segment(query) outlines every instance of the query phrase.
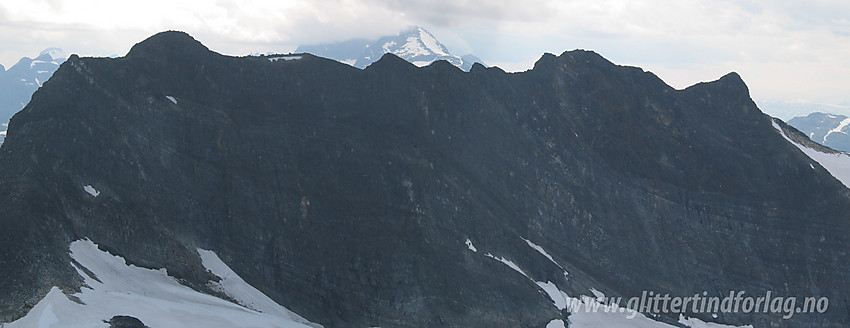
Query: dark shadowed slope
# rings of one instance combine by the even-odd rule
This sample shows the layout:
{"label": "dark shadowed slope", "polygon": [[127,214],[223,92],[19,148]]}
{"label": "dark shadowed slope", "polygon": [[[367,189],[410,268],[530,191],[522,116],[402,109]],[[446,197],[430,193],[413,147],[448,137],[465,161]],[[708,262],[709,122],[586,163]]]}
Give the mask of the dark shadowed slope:
{"label": "dark shadowed slope", "polygon": [[[69,58],[10,124],[10,136],[0,152],[0,227],[0,312],[8,320],[19,316],[55,285],[69,292],[83,282],[68,258],[68,244],[85,237],[136,265],[162,269],[202,292],[212,277],[201,264],[196,248],[213,250],[245,280],[291,310],[326,327],[396,326],[539,327],[564,316],[535,281],[551,282],[570,295],[588,295],[591,287],[613,296],[639,296],[643,290],[686,296],[705,291],[717,296],[741,289],[752,295],[829,296],[829,313],[781,319],[781,315],[699,315],[701,319],[737,324],[838,327],[848,324],[848,190],[784,139],[751,100],[744,82],[734,72],[716,81],[676,91],[648,71],[614,65],[591,51],[545,54],[529,72],[511,74],[477,65],[468,74],[444,61],[420,69],[390,54],[363,70],[313,56],[233,58],[216,54],[182,32],[163,32],[138,44],[122,59]],[[544,248],[553,262],[531,247],[525,239]],[[526,277],[496,259],[510,260]],[[95,198],[84,186],[100,191]]]}

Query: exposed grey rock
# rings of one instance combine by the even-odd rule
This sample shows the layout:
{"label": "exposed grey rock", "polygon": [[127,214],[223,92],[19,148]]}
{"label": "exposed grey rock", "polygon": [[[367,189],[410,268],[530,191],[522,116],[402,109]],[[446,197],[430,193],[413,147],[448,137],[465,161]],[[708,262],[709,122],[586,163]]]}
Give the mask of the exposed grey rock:
{"label": "exposed grey rock", "polygon": [[110,328],[149,328],[142,321],[137,318],[130,316],[118,315],[113,317],[109,320],[105,322],[110,324]]}
{"label": "exposed grey rock", "polygon": [[[55,285],[70,291],[82,283],[67,254],[68,243],[85,236],[137,266],[160,268],[201,292],[212,277],[200,263],[196,248],[213,250],[244,279],[287,308],[325,327],[393,326],[540,327],[563,315],[531,280],[484,254],[510,259],[535,281],[550,281],[573,296],[595,288],[611,296],[635,296],[646,290],[686,296],[705,291],[715,296],[742,289],[750,295],[829,296],[829,313],[781,319],[781,315],[727,314],[705,320],[754,325],[839,327],[848,326],[848,244],[850,201],[847,189],[824,170],[812,170],[805,155],[784,139],[751,100],[746,86],[737,73],[677,91],[640,68],[617,66],[591,51],[545,54],[529,72],[511,74],[477,65],[467,73],[442,60],[421,69],[389,53],[364,70],[307,54],[275,62],[264,56],[237,58],[215,54],[183,32],[163,32],[135,45],[125,58],[69,58],[10,124],[10,136],[0,151],[0,277],[0,313],[6,321],[19,316]],[[560,267],[527,245],[523,237],[544,247]],[[83,188],[89,184],[100,193],[95,198]],[[659,320],[676,321],[678,316],[662,315]],[[470,251],[465,240],[473,241],[478,252]]]}

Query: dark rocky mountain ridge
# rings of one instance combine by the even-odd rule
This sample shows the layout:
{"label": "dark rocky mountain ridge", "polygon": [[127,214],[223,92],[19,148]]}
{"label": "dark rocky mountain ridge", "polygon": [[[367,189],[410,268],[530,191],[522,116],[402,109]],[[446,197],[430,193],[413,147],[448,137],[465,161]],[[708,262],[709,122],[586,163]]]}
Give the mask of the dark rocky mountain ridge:
{"label": "dark rocky mountain ridge", "polygon": [[[807,157],[775,132],[771,119],[756,108],[742,79],[735,73],[679,91],[640,68],[617,66],[591,51],[545,54],[530,71],[512,74],[475,64],[468,74],[442,60],[422,69],[390,54],[363,70],[306,54],[295,60],[270,61],[268,57],[226,57],[213,52],[182,32],[163,32],[135,45],[125,58],[69,58],[10,122],[10,134],[0,152],[0,213],[0,275],[0,313],[6,322],[19,316],[54,286],[73,291],[83,282],[69,262],[67,244],[85,236],[140,267],[163,268],[189,286],[208,293],[211,276],[201,265],[195,248],[212,249],[244,279],[286,307],[326,327],[373,326],[415,327],[434,326],[542,327],[563,315],[534,283],[481,253],[509,258],[536,280],[549,281],[577,296],[594,287],[610,295],[634,296],[647,289],[685,296],[705,291],[718,295],[732,290],[830,298],[830,312],[783,320],[777,315],[696,315],[705,320],[734,324],[837,327],[848,325],[848,223],[850,193],[822,168],[810,169]],[[524,237],[544,247],[570,275],[527,246]],[[97,198],[83,191],[86,184],[101,191]],[[479,252],[467,251],[466,239],[474,242]]]}

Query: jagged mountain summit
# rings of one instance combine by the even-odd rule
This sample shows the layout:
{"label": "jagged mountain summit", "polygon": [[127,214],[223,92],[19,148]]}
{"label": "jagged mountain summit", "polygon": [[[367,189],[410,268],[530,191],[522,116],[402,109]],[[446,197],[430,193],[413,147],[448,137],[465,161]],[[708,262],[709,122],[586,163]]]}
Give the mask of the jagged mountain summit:
{"label": "jagged mountain summit", "polygon": [[316,45],[302,45],[296,49],[295,53],[309,53],[319,56],[333,59],[362,69],[378,60],[386,53],[391,53],[418,66],[425,66],[439,60],[444,60],[468,72],[474,63],[483,63],[479,58],[470,54],[459,56],[451,54],[445,46],[430,33],[421,27],[412,27],[395,35],[382,37],[377,40],[354,39],[337,43]]}
{"label": "jagged mountain summit", "polygon": [[[123,58],[69,58],[10,122],[10,134],[0,152],[0,273],[0,320],[12,326],[93,326],[125,320],[152,326],[190,326],[179,317],[220,326],[309,327],[544,327],[575,326],[704,327],[707,321],[725,325],[847,327],[848,307],[850,190],[807,153],[807,138],[791,127],[760,112],[737,73],[678,91],[643,69],[615,65],[592,51],[544,54],[531,70],[515,74],[477,64],[467,73],[443,60],[420,68],[390,53],[363,70],[310,54],[231,58],[211,51],[184,32],[163,32],[137,44]],[[646,292],[679,296],[724,296],[735,290],[755,296],[828,298],[826,313],[713,313],[701,312],[636,314],[583,311],[606,297],[637,297]]]}
{"label": "jagged mountain summit", "polygon": [[805,134],[812,140],[833,149],[846,152],[850,152],[850,118],[844,115],[815,112],[803,117],[795,117],[787,122]]}
{"label": "jagged mountain summit", "polygon": [[3,124],[0,128],[0,144],[5,137],[7,124],[12,115],[21,110],[28,103],[33,92],[49,79],[53,73],[65,59],[65,53],[59,48],[48,48],[43,51],[34,59],[27,57],[22,58],[14,65],[7,70],[0,64],[0,124]]}

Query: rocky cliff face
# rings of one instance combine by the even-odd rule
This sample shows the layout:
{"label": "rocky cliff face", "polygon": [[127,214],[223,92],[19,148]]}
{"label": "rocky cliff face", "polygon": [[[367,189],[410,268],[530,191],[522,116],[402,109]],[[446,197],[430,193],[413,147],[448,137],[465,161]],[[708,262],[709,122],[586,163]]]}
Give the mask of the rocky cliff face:
{"label": "rocky cliff face", "polygon": [[[70,58],[11,121],[9,137],[0,152],[0,226],[0,296],[0,312],[7,321],[21,315],[54,286],[73,291],[83,283],[68,258],[68,243],[86,237],[137,266],[164,269],[190,287],[212,293],[206,283],[214,277],[202,267],[196,248],[212,250],[250,284],[308,320],[330,327],[371,326],[417,327],[438,326],[540,327],[565,316],[534,281],[550,282],[571,295],[587,294],[591,287],[612,296],[639,296],[643,290],[686,296],[706,291],[717,296],[741,289],[754,296],[769,290],[786,296],[829,296],[829,312],[783,320],[780,315],[724,314],[697,318],[734,324],[839,327],[850,323],[845,295],[848,291],[848,190],[775,131],[770,118],[758,110],[737,74],[676,91],[648,71],[614,65],[593,52],[579,51],[543,56],[531,71],[513,74],[477,65],[468,73],[442,61],[421,69],[391,54],[363,70],[312,55],[234,58],[215,54],[183,32],[164,32],[135,45],[125,58]],[[545,249],[551,260],[533,248],[527,240]],[[657,320],[676,321],[679,316],[661,315]]]}

